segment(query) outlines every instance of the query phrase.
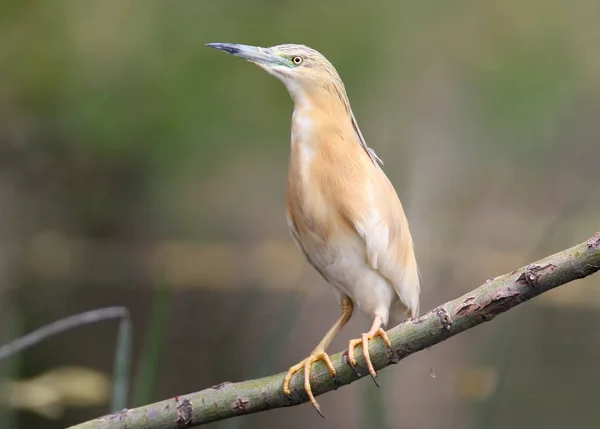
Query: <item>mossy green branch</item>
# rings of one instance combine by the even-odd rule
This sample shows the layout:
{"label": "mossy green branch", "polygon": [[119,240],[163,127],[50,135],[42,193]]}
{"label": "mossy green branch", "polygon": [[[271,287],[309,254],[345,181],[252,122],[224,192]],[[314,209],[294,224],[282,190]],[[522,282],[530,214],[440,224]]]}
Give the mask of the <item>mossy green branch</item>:
{"label": "mossy green branch", "polygon": [[[391,356],[379,337],[373,340],[371,351],[374,366],[378,370],[397,362],[406,357],[489,320],[513,307],[547,291],[575,280],[583,278],[600,270],[600,231],[586,242],[486,282],[476,289],[452,301],[446,303],[413,320],[409,320],[391,329],[388,333],[394,352]],[[98,418],[72,427],[71,429],[172,429],[197,426],[210,422],[281,407],[297,405],[306,402],[307,398],[302,387],[303,374],[296,375],[292,382],[292,398],[287,397],[281,392],[285,372],[268,377],[235,383],[225,382],[204,390]],[[322,362],[315,363],[312,380],[313,392],[319,395],[351,383],[368,374],[363,360],[359,358],[358,368],[362,375],[357,375],[345,361],[345,352],[331,356],[338,373],[335,383]],[[194,371],[194,368],[181,368],[182,371]]]}

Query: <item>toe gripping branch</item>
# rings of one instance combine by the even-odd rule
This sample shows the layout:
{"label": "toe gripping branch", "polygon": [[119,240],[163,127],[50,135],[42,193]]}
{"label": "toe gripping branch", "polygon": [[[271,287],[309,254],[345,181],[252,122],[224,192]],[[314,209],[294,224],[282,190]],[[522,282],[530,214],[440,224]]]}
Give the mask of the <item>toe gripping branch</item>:
{"label": "toe gripping branch", "polygon": [[379,385],[376,379],[377,375],[371,360],[369,346],[369,341],[377,336],[381,337],[388,348],[393,353],[391,342],[386,332],[380,327],[373,332],[363,333],[359,339],[350,340],[348,348],[347,361],[351,367],[358,376],[361,376],[356,367],[357,363],[355,355],[355,348],[358,346],[362,346],[363,354],[368,371],[373,381],[379,388]]}
{"label": "toe gripping branch", "polygon": [[325,417],[320,408],[320,406],[316,400],[310,384],[310,377],[313,363],[323,359],[334,381],[336,380],[336,370],[328,354],[323,351],[315,351],[307,358],[290,368],[284,380],[283,391],[289,397],[291,396],[290,383],[293,375],[303,369],[304,369],[304,388],[309,400],[321,417],[325,418]]}

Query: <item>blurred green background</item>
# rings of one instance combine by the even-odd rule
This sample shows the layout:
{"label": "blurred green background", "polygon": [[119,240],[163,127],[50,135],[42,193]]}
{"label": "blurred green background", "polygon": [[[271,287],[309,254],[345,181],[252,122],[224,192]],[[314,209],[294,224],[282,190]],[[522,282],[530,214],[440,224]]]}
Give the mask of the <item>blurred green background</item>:
{"label": "blurred green background", "polygon": [[[62,317],[103,306],[124,304],[132,313],[134,332],[134,383],[130,406],[196,391],[227,380],[234,381],[281,372],[307,355],[340,313],[331,289],[302,259],[286,229],[284,196],[292,103],[283,85],[254,65],[205,47],[207,42],[233,42],[266,46],[284,43],[305,43],[326,55],[339,70],[367,143],[376,150],[407,211],[423,278],[422,308],[424,312],[494,277],[589,238],[600,226],[600,58],[598,54],[600,3],[592,0],[403,1],[190,1],[127,0],[5,1],[0,6],[0,344]],[[552,428],[600,426],[597,387],[600,383],[598,318],[600,314],[600,278],[594,277],[557,289],[492,321],[381,371],[379,391],[368,378],[318,399],[328,419],[322,420],[307,404],[208,425],[212,428],[304,428]],[[117,321],[77,328],[0,363],[0,426],[4,428],[61,428],[108,412]],[[356,315],[330,347],[338,352],[370,325],[364,316]],[[142,356],[150,357],[156,380],[140,371]]]}

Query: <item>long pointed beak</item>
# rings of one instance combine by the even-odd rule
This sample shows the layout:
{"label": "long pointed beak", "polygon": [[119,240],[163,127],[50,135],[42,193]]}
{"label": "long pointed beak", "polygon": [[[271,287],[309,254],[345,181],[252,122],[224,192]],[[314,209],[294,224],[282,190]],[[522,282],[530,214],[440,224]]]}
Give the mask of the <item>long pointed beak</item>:
{"label": "long pointed beak", "polygon": [[275,54],[271,48],[265,48],[240,44],[224,43],[208,43],[206,46],[227,52],[233,55],[261,65],[267,66],[268,67],[286,65],[283,58]]}

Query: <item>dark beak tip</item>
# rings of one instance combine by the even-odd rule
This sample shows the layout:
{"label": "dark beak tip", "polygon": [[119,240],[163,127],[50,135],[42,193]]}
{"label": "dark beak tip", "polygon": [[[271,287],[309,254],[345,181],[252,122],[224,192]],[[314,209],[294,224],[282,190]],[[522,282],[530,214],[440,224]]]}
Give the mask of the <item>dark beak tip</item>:
{"label": "dark beak tip", "polygon": [[239,52],[239,48],[235,47],[235,45],[226,43],[207,43],[205,46],[220,50],[227,52],[231,54],[235,54]]}

